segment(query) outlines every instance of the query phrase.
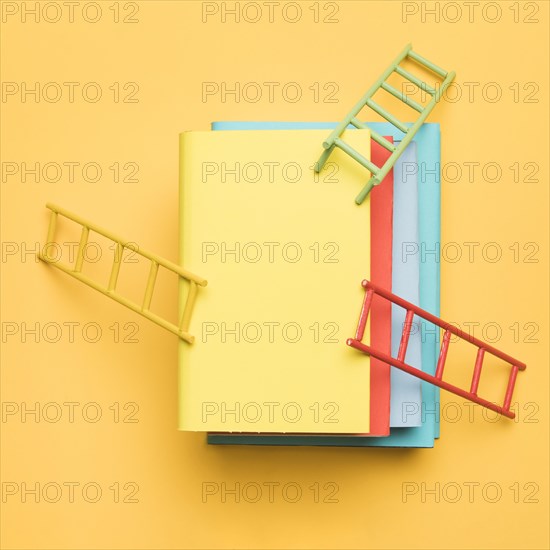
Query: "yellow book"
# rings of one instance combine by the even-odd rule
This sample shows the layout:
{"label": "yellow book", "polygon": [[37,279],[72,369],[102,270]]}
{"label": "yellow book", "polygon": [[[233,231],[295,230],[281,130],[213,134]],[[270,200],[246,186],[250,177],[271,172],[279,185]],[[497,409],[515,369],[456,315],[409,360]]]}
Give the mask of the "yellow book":
{"label": "yellow book", "polygon": [[[346,339],[354,335],[364,292],[359,283],[370,274],[370,205],[354,206],[353,197],[370,175],[361,166],[340,150],[335,150],[325,169],[318,175],[312,169],[326,134],[325,130],[186,132],[180,135],[180,264],[193,272],[201,273],[208,281],[208,286],[199,290],[189,329],[196,337],[194,344],[179,342],[179,429],[190,431],[322,433],[369,433],[370,373],[369,358],[346,346]],[[344,140],[359,151],[370,151],[370,131],[356,130],[344,133]],[[187,285],[181,284],[180,309],[184,302]]]}

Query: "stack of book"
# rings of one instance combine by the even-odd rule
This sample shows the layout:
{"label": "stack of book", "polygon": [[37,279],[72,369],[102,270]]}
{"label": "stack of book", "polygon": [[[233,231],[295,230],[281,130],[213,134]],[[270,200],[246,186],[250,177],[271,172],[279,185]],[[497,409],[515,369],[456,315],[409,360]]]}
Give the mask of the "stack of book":
{"label": "stack of book", "polygon": [[[360,281],[367,279],[438,316],[440,268],[436,252],[440,241],[440,125],[424,123],[382,182],[374,188],[360,207],[352,199],[370,174],[342,150],[336,148],[321,171],[313,171],[324,139],[336,123],[216,122],[210,132],[186,132],[180,135],[180,264],[208,278],[208,287],[201,290],[192,314],[194,345],[180,341],[179,368],[179,426],[181,430],[206,432],[209,444],[432,447],[439,434],[438,388],[345,345],[348,338],[354,335],[364,294]],[[396,357],[406,312],[375,296],[364,339],[377,349]],[[391,153],[372,139],[371,131],[397,146],[406,135],[391,123],[374,123],[344,130],[345,142],[381,167]],[[420,319],[410,331],[406,363],[434,375],[439,349],[438,330]],[[179,301],[184,305],[189,287],[182,281]]]}

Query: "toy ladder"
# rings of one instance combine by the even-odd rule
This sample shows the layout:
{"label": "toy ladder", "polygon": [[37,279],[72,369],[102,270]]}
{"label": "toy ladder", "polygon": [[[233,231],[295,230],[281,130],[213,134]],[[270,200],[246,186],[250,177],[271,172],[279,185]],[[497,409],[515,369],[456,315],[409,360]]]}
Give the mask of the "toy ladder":
{"label": "toy ladder", "polygon": [[[195,302],[198,286],[205,287],[207,281],[173,263],[142,249],[137,249],[136,245],[70,212],[48,202],[46,206],[51,212],[46,244],[38,256],[43,261],[54,266],[75,278],[173,333],[189,343],[193,343],[194,337],[188,331],[191,314]],[[159,266],[163,267],[189,282],[190,286],[179,327],[150,311],[150,307]],[[141,305],[131,301],[116,292],[117,281],[125,248],[130,249],[134,252],[150,260],[150,269],[143,300]],[[107,286],[98,283],[82,273],[85,248],[87,244],[90,231],[93,231],[116,243],[115,254],[109,281]],[[74,266],[59,262],[50,254],[50,250],[55,243],[54,238],[58,215],[70,219],[83,227]]]}
{"label": "toy ladder", "polygon": [[[450,84],[454,80],[455,71],[447,72],[413,51],[410,43],[399,55],[365,94],[346,117],[332,132],[323,144],[325,150],[315,165],[315,171],[320,172],[335,147],[341,149],[371,172],[371,177],[354,201],[361,205],[373,187],[382,181],[411,141]],[[390,151],[391,155],[382,167],[378,167],[341,139],[341,135],[350,124],[358,128],[364,129],[369,127],[360,121],[356,117],[365,106],[369,107],[405,134],[399,145],[395,146],[378,133],[371,129],[371,138]],[[418,119],[408,127],[374,101],[372,98],[380,87],[421,114]],[[431,96],[429,103],[424,106],[418,103],[386,82],[390,75],[395,72]],[[441,85],[436,89],[430,86],[398,65],[407,57],[444,79]]]}
{"label": "toy ladder", "polygon": [[[366,290],[355,338],[347,339],[347,344],[382,361],[421,379],[510,418],[515,418],[515,413],[510,408],[514,388],[518,371],[525,370],[526,365],[493,347],[397,296],[365,280],[361,284]],[[397,358],[388,355],[362,343],[368,316],[372,301],[375,294],[406,309],[406,315]],[[405,363],[406,352],[413,321],[415,315],[445,330],[436,369],[435,377]],[[462,389],[442,380],[445,363],[452,334],[473,344],[478,348],[470,389],[466,390]],[[477,395],[483,361],[486,352],[505,361],[512,366],[503,403],[501,406],[482,398]]]}

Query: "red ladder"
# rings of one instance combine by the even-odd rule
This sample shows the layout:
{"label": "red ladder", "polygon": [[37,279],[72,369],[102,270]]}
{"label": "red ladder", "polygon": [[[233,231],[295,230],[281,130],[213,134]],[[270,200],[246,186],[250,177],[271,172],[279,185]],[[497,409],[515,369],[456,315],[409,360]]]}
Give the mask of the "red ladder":
{"label": "red ladder", "polygon": [[[366,291],[362,306],[355,338],[351,338],[346,341],[348,345],[412,375],[503,415],[509,418],[515,418],[515,413],[510,408],[514,388],[518,371],[526,369],[526,365],[486,343],[480,340],[392,293],[364,280],[362,284]],[[397,358],[374,349],[362,342],[370,309],[375,294],[405,309],[406,315]],[[405,357],[414,316],[414,314],[445,330],[434,376],[420,370],[405,363]],[[473,344],[478,348],[470,389],[467,391],[442,380],[443,373],[451,336],[452,334]],[[477,396],[483,361],[486,352],[508,363],[512,366],[502,406]]]}

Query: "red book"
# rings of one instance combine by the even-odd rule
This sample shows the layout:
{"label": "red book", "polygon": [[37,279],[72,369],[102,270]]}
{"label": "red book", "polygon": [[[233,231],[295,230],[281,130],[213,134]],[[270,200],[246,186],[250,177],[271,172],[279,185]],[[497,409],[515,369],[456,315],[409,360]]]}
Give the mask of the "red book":
{"label": "red book", "polygon": [[[385,288],[392,288],[392,238],[393,216],[393,171],[392,169],[380,185],[374,187],[370,194],[371,220],[371,263],[370,278],[373,283]],[[380,436],[389,435],[390,395],[390,366],[371,356],[370,361],[371,377],[370,381],[371,387],[370,415],[371,420],[369,436]],[[379,297],[374,297],[371,307],[370,339],[373,347],[386,350],[391,356],[391,303]],[[392,153],[371,139],[371,160],[378,166],[382,166]],[[393,138],[387,137],[388,141],[393,142]]]}

